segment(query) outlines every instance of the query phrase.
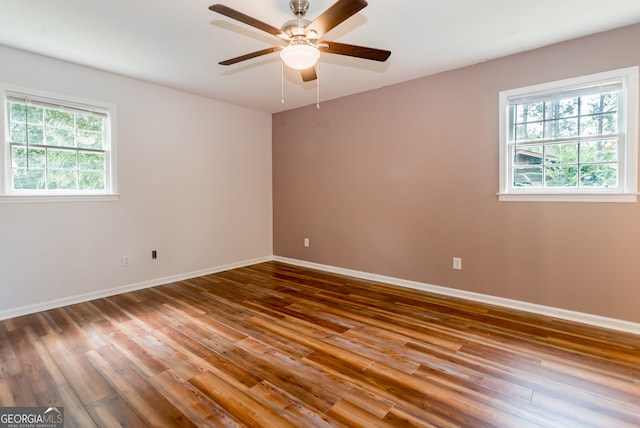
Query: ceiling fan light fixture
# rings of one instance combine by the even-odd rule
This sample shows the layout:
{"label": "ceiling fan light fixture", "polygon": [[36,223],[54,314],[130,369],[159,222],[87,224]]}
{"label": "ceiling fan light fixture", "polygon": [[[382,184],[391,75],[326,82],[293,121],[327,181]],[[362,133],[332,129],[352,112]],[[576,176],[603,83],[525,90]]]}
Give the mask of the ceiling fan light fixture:
{"label": "ceiling fan light fixture", "polygon": [[280,55],[284,63],[290,68],[297,70],[305,70],[315,66],[320,56],[320,53],[317,48],[308,44],[290,44],[281,51]]}

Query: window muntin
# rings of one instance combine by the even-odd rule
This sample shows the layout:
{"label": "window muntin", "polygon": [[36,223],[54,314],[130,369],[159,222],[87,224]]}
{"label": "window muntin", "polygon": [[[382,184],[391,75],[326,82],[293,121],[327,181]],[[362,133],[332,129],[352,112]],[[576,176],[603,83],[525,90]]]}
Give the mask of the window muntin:
{"label": "window muntin", "polygon": [[99,106],[23,93],[7,91],[5,101],[5,125],[4,178],[3,194],[10,196],[43,195],[113,195],[115,191],[113,164],[113,147],[111,139],[111,118],[113,107]]}
{"label": "window muntin", "polygon": [[571,195],[608,194],[636,194],[637,101],[638,67],[627,69],[531,87],[501,92],[500,200],[508,200],[510,195],[570,195],[566,200],[571,200]]}
{"label": "window muntin", "polygon": [[622,135],[617,134],[619,119],[618,108],[619,90],[582,95],[530,102],[525,101],[510,103],[510,132],[513,149],[513,186],[546,188],[553,187],[591,187],[618,188],[618,153]]}

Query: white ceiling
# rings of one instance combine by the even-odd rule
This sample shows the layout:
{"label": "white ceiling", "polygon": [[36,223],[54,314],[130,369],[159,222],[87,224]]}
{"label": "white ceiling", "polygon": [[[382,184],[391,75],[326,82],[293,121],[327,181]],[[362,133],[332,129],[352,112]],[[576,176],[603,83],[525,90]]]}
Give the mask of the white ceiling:
{"label": "white ceiling", "polygon": [[[281,64],[277,52],[232,66],[220,66],[216,62],[281,43],[277,38],[207,10],[212,3],[219,2],[278,28],[293,16],[286,0],[0,0],[0,44],[22,49],[269,112],[276,112],[316,103],[316,82],[302,83],[298,72],[285,71],[285,104],[281,103]],[[327,100],[384,86],[581,36],[640,22],[640,0],[369,0],[369,6],[329,32],[323,39],[389,50],[393,53],[387,62],[383,63],[323,53],[320,62],[320,100]],[[333,4],[335,0],[309,0],[310,6],[306,18],[312,20]]]}

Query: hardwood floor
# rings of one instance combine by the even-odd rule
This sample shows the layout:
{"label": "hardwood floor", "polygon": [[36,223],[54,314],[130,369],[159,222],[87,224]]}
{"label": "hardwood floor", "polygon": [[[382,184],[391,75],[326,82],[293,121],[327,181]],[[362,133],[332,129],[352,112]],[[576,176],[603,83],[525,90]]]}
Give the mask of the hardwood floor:
{"label": "hardwood floor", "polygon": [[541,427],[640,427],[640,337],[631,335],[312,270],[270,262],[0,322],[0,406],[64,406],[66,427],[212,426],[301,427],[344,426]]}

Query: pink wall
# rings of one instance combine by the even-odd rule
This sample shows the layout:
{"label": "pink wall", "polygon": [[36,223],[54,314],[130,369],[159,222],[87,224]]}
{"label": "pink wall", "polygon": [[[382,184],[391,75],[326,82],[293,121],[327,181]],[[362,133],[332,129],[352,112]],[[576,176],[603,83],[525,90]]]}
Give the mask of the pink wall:
{"label": "pink wall", "polygon": [[[640,205],[627,203],[498,202],[498,91],[640,64],[640,24],[336,100],[322,103],[319,111],[313,106],[273,115],[274,255],[281,256],[626,320],[640,323]],[[463,271],[451,270],[454,255],[463,259]],[[311,246],[304,249],[303,238],[310,238]]]}

